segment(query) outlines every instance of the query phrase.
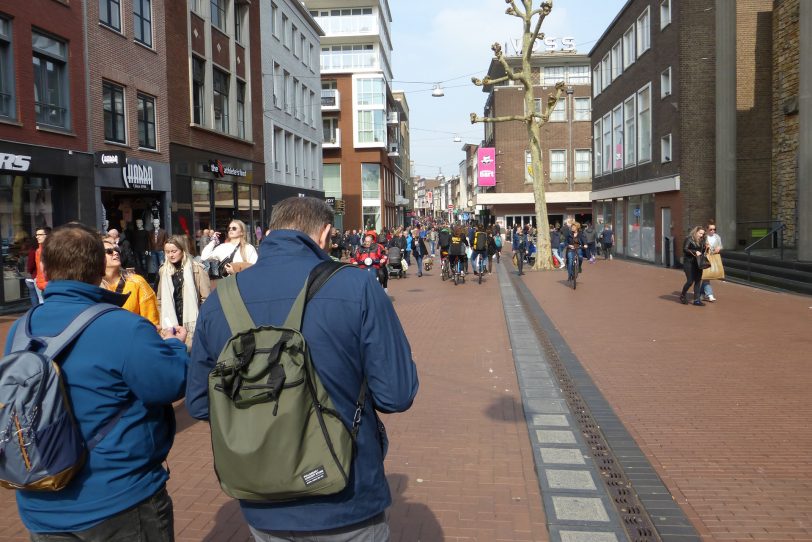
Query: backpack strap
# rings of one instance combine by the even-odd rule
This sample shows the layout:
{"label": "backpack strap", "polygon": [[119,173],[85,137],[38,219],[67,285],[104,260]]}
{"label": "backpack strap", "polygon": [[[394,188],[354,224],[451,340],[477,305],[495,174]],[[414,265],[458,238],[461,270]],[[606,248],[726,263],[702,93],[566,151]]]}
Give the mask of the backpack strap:
{"label": "backpack strap", "polygon": [[315,266],[311,271],[302,289],[295,300],[283,326],[301,331],[304,313],[306,305],[321,288],[336,272],[345,267],[350,267],[350,264],[345,264],[331,260],[326,260]]}
{"label": "backpack strap", "polygon": [[32,342],[34,342],[33,337],[31,337],[28,330],[30,329],[30,317],[35,308],[30,308],[25,314],[19,322],[15,330],[15,333],[11,340],[10,352],[17,352],[27,350],[30,348]]}
{"label": "backpack strap", "polygon": [[89,307],[76,316],[70,324],[60,333],[53,337],[35,337],[30,334],[30,312],[27,316],[25,323],[25,333],[34,341],[38,341],[45,345],[45,350],[41,353],[47,358],[54,359],[82,333],[91,323],[104,314],[117,310],[122,310],[121,308],[111,304],[101,303]]}
{"label": "backpack strap", "polygon": [[236,279],[236,274],[234,274],[218,281],[216,290],[232,336],[242,331],[256,327],[253,320],[250,315],[240,294]]}

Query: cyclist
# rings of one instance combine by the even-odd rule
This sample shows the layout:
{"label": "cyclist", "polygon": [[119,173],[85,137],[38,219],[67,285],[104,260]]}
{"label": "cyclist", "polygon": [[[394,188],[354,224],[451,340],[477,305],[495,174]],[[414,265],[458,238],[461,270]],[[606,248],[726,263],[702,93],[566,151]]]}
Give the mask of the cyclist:
{"label": "cyclist", "polygon": [[455,274],[459,273],[464,276],[464,270],[467,264],[466,247],[469,246],[465,231],[462,227],[457,227],[450,239],[449,254],[452,273]]}
{"label": "cyclist", "polygon": [[482,225],[478,225],[473,236],[472,251],[473,271],[476,276],[479,272],[480,268],[484,268],[484,262],[483,258],[487,258],[487,251],[488,239],[486,234]]}
{"label": "cyclist", "polygon": [[452,236],[450,228],[445,224],[440,230],[437,235],[438,239],[438,245],[440,249],[441,259],[441,269],[442,267],[442,263],[448,258],[451,239]]}
{"label": "cyclist", "polygon": [[566,256],[568,276],[568,281],[572,280],[573,276],[573,268],[576,256],[579,274],[582,270],[582,266],[583,256],[582,251],[586,249],[587,245],[586,239],[583,233],[580,229],[580,224],[574,222],[571,226],[569,231],[565,239],[566,247]]}
{"label": "cyclist", "polygon": [[364,238],[363,244],[359,246],[355,254],[351,257],[350,262],[362,269],[374,270],[377,275],[378,281],[388,294],[388,274],[386,271],[386,262],[387,258],[385,248],[376,242],[376,235],[372,232],[368,232]]}

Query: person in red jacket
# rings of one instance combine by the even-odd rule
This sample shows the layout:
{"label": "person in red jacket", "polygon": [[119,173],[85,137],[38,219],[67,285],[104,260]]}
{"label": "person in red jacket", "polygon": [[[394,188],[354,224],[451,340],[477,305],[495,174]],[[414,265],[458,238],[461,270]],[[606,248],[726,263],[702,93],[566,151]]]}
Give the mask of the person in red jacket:
{"label": "person in red jacket", "polygon": [[38,297],[42,304],[42,293],[47,285],[48,282],[44,272],[41,259],[42,247],[45,240],[51,231],[51,227],[43,227],[37,229],[35,233],[36,239],[39,245],[35,253],[35,272],[34,276]]}
{"label": "person in red jacket", "polygon": [[379,283],[383,286],[385,291],[388,293],[388,274],[386,271],[386,263],[387,257],[386,252],[383,246],[376,242],[376,238],[375,234],[369,232],[365,235],[363,243],[356,251],[351,258],[350,262],[362,269],[374,269],[377,274]]}

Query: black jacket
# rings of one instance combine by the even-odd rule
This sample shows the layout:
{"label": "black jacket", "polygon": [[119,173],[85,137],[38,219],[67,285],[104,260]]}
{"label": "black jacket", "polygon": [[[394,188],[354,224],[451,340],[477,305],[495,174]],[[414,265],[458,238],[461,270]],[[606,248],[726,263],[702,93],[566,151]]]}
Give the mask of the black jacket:
{"label": "black jacket", "polygon": [[690,236],[687,236],[683,245],[683,263],[687,263],[698,266],[696,252],[704,253],[706,249],[706,245],[704,236],[698,243]]}

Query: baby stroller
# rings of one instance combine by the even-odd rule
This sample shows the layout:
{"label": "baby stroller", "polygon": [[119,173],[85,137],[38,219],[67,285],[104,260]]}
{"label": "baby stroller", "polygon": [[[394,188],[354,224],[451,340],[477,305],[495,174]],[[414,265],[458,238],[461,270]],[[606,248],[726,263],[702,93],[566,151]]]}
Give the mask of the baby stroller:
{"label": "baby stroller", "polygon": [[388,248],[387,271],[390,278],[392,277],[403,278],[405,274],[402,257],[402,253],[400,248],[396,246],[392,246]]}

